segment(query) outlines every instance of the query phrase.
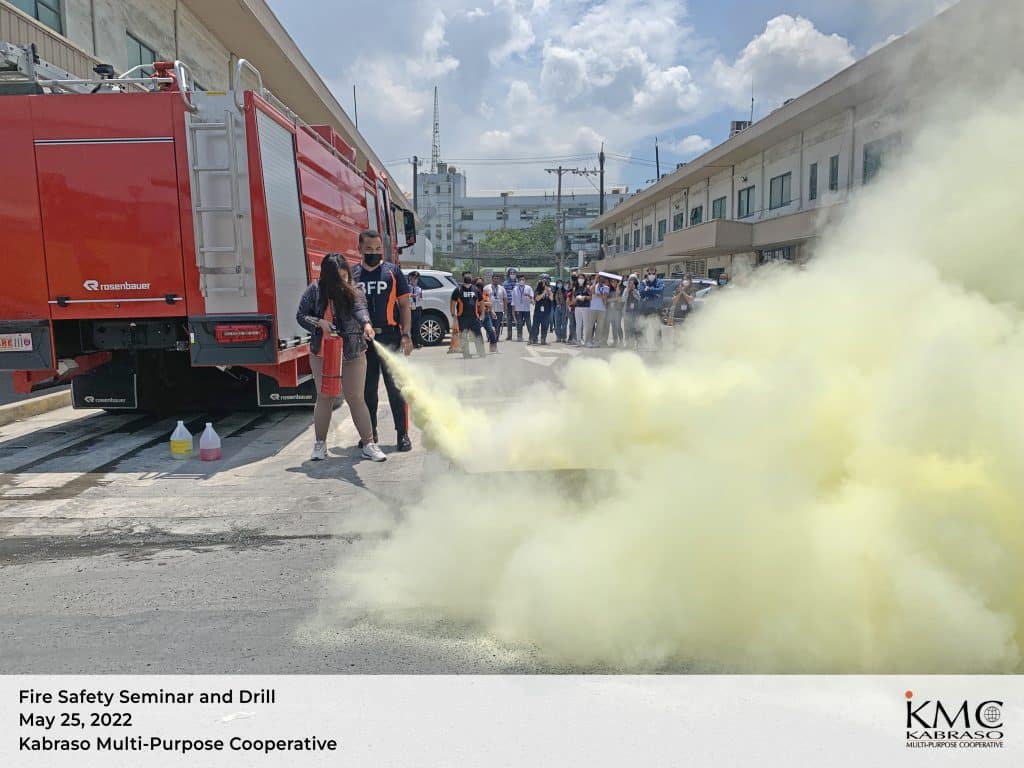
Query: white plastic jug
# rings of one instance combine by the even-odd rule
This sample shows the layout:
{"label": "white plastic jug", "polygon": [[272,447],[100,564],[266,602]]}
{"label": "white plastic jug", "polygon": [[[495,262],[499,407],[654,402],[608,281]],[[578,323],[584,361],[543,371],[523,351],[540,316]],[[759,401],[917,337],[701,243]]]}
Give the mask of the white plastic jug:
{"label": "white plastic jug", "polygon": [[203,433],[200,438],[200,458],[204,461],[213,461],[221,459],[221,441],[219,436],[214,429],[212,423],[207,422]]}
{"label": "white plastic jug", "polygon": [[179,420],[176,427],[171,436],[170,441],[170,449],[172,458],[182,460],[191,458],[193,454],[193,436],[184,425],[183,421]]}

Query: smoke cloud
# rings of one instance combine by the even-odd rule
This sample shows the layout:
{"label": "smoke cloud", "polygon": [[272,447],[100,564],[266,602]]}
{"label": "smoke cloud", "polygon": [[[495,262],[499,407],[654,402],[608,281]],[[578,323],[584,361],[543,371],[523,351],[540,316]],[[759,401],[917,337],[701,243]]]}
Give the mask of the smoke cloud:
{"label": "smoke cloud", "polygon": [[[342,573],[347,598],[381,622],[424,626],[433,621],[459,622],[512,647],[531,649],[550,664],[579,669],[791,672],[972,673],[1024,671],[1024,278],[1018,208],[1024,196],[1024,145],[1014,139],[1024,118],[1024,82],[1006,74],[1005,88],[983,103],[950,100],[905,144],[905,156],[859,195],[804,268],[761,269],[749,285],[725,289],[682,329],[683,347],[665,364],[651,365],[630,353],[571,362],[559,390],[537,388],[486,421],[449,386],[396,359],[418,421],[441,451],[469,474],[443,474],[359,565]],[[572,482],[546,470],[584,469]],[[525,476],[475,473],[529,469]]]}

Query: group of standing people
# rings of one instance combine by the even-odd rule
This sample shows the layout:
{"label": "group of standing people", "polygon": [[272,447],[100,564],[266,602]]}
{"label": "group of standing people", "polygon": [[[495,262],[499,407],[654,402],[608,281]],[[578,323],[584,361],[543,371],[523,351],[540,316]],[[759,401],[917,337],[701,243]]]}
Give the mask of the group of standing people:
{"label": "group of standing people", "polygon": [[[462,354],[471,358],[470,342],[475,342],[478,354],[482,358],[485,333],[491,353],[496,352],[502,330],[506,329],[506,341],[526,341],[528,345],[547,345],[549,334],[554,334],[556,342],[591,347],[640,348],[647,318],[653,319],[660,327],[660,313],[668,305],[667,325],[680,325],[694,307],[695,291],[690,277],[682,281],[671,297],[664,296],[664,281],[649,267],[642,281],[637,273],[625,278],[607,274],[585,275],[574,270],[567,282],[542,278],[533,286],[514,268],[508,268],[503,282],[499,273],[492,274],[490,284],[468,272],[463,273],[461,286],[454,291],[451,300],[451,311],[456,323],[452,333],[462,333]],[[718,284],[724,285],[728,278],[722,275]]]}
{"label": "group of standing people", "polygon": [[[686,317],[694,304],[694,292],[690,279],[683,280],[671,298],[664,295],[664,283],[653,268],[648,269],[642,281],[637,273],[623,279],[609,274],[585,275],[574,270],[568,281],[541,279],[533,286],[514,268],[508,268],[503,282],[496,272],[488,284],[466,272],[463,277],[465,286],[471,286],[481,298],[478,315],[481,333],[487,333],[491,351],[495,352],[502,329],[506,329],[506,341],[527,341],[528,345],[546,345],[552,332],[557,342],[590,347],[639,347],[643,331],[643,318],[658,318],[666,302],[670,302],[669,324],[676,324]],[[451,310],[456,314],[456,295]],[[460,327],[466,326],[460,318]]]}

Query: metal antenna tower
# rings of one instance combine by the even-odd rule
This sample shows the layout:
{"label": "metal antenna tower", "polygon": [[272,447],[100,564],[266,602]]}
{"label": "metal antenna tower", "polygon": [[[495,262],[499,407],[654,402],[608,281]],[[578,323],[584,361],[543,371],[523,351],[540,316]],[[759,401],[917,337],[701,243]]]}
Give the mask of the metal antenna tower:
{"label": "metal antenna tower", "polygon": [[433,136],[432,149],[431,168],[433,173],[440,173],[439,164],[440,166],[440,140],[439,117],[438,92],[437,85],[434,90]]}

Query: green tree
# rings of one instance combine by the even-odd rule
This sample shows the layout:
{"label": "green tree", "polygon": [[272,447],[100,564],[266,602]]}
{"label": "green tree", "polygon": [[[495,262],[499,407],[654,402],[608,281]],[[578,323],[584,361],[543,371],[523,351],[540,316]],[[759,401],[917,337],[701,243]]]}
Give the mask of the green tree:
{"label": "green tree", "polygon": [[487,231],[477,244],[478,252],[483,253],[522,257],[553,254],[557,232],[555,219],[544,219],[525,229],[513,229],[493,230]]}

